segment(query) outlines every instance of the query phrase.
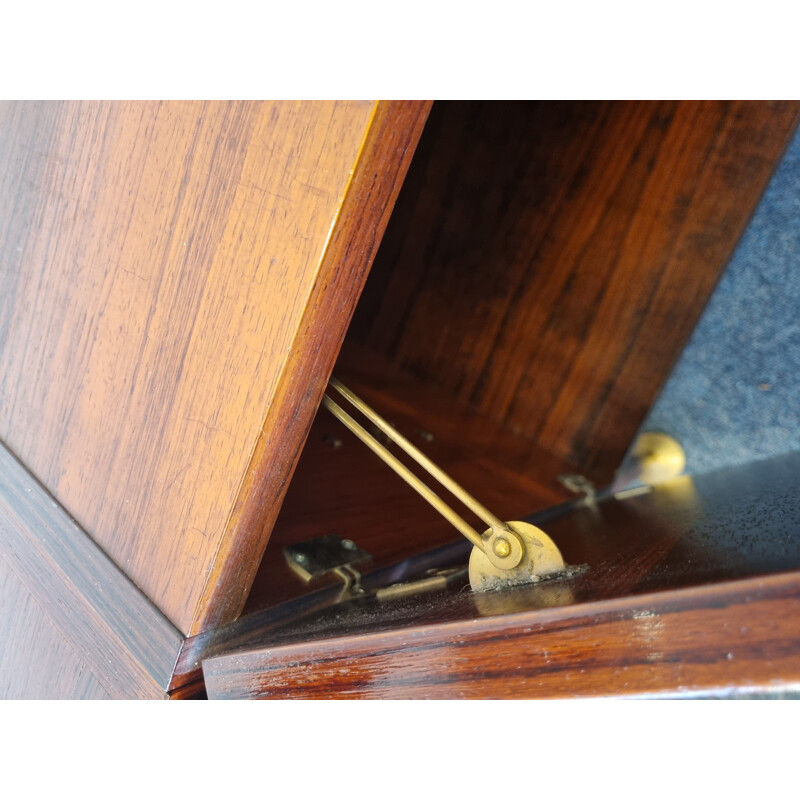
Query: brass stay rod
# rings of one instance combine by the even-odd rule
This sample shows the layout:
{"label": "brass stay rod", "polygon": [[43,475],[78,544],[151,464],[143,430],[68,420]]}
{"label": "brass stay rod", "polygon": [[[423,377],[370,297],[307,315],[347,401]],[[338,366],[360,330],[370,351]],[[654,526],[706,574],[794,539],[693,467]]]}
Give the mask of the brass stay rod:
{"label": "brass stay rod", "polygon": [[[507,531],[509,526],[493,514],[388,423],[369,406],[335,378],[331,378],[329,385],[342,395],[349,403],[359,411],[452,494],[493,529]],[[324,406],[441,514],[470,541],[481,550],[486,550],[481,535],[448,505],[440,497],[326,394],[323,398]]]}

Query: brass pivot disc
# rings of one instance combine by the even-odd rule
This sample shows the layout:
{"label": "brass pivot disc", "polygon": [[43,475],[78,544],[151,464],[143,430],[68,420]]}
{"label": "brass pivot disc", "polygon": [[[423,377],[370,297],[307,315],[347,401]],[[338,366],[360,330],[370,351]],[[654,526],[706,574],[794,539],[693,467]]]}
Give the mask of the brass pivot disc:
{"label": "brass pivot disc", "polygon": [[[491,530],[484,535],[490,554],[485,554],[479,547],[473,547],[469,563],[469,575],[471,587],[475,591],[486,591],[519,584],[535,582],[546,576],[566,570],[564,561],[556,545],[542,530],[531,524],[522,522],[511,522],[507,525],[516,535],[513,540],[508,536],[509,544],[498,540],[498,536],[491,536]],[[522,545],[522,554],[518,553],[516,545],[518,540]],[[510,569],[502,566],[504,558],[508,558]]]}

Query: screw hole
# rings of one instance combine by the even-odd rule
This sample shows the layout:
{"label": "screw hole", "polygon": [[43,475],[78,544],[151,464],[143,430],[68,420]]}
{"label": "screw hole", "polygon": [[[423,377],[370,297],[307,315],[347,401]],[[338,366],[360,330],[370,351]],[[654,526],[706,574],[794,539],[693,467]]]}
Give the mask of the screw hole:
{"label": "screw hole", "polygon": [[342,440],[338,437],[334,435],[330,434],[326,434],[323,436],[323,440],[331,449],[336,449],[340,448],[343,444]]}

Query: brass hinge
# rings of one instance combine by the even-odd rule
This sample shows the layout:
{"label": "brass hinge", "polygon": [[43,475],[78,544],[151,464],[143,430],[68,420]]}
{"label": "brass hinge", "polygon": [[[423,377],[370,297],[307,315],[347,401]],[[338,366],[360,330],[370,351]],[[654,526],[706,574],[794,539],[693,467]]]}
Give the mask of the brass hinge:
{"label": "brass hinge", "polygon": [[459,568],[431,569],[418,578],[367,591],[361,585],[361,573],[355,566],[370,560],[371,556],[351,540],[342,538],[337,535],[331,534],[286,546],[283,550],[287,564],[305,583],[326,575],[336,575],[343,583],[339,601],[356,597],[371,596],[382,602],[440,590],[466,577],[467,570]]}
{"label": "brass hinge", "polygon": [[451,494],[489,526],[483,534],[479,533],[367,430],[326,393],[323,399],[324,406],[473,544],[469,562],[469,581],[474,591],[483,591],[537,581],[567,572],[567,567],[556,544],[540,528],[525,522],[503,522],[448,475],[391,425],[336,378],[332,378],[328,386],[361,414],[387,439],[399,447]]}

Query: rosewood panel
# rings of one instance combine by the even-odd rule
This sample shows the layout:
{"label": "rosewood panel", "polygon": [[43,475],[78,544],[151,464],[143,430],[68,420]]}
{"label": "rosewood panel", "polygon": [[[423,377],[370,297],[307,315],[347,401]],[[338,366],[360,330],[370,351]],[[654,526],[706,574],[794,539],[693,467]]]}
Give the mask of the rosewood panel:
{"label": "rosewood panel", "polygon": [[700,314],[795,127],[800,106],[795,102],[669,102],[436,103],[354,321],[353,336],[391,358],[407,371],[446,390],[451,396],[526,436],[602,484],[608,483]]}
{"label": "rosewood panel", "polygon": [[[386,218],[427,111],[426,104],[321,103],[106,103],[8,104],[0,107],[0,284],[0,437],[78,522],[182,632],[189,633],[234,617],[241,607],[287,481]],[[251,490],[267,499],[253,502]]]}
{"label": "rosewood panel", "polygon": [[431,104],[423,102],[379,103],[346,193],[324,250],[319,271],[309,293],[288,357],[264,421],[200,602],[192,633],[229,621],[242,611],[276,518],[352,316],[357,301],[423,127]]}

